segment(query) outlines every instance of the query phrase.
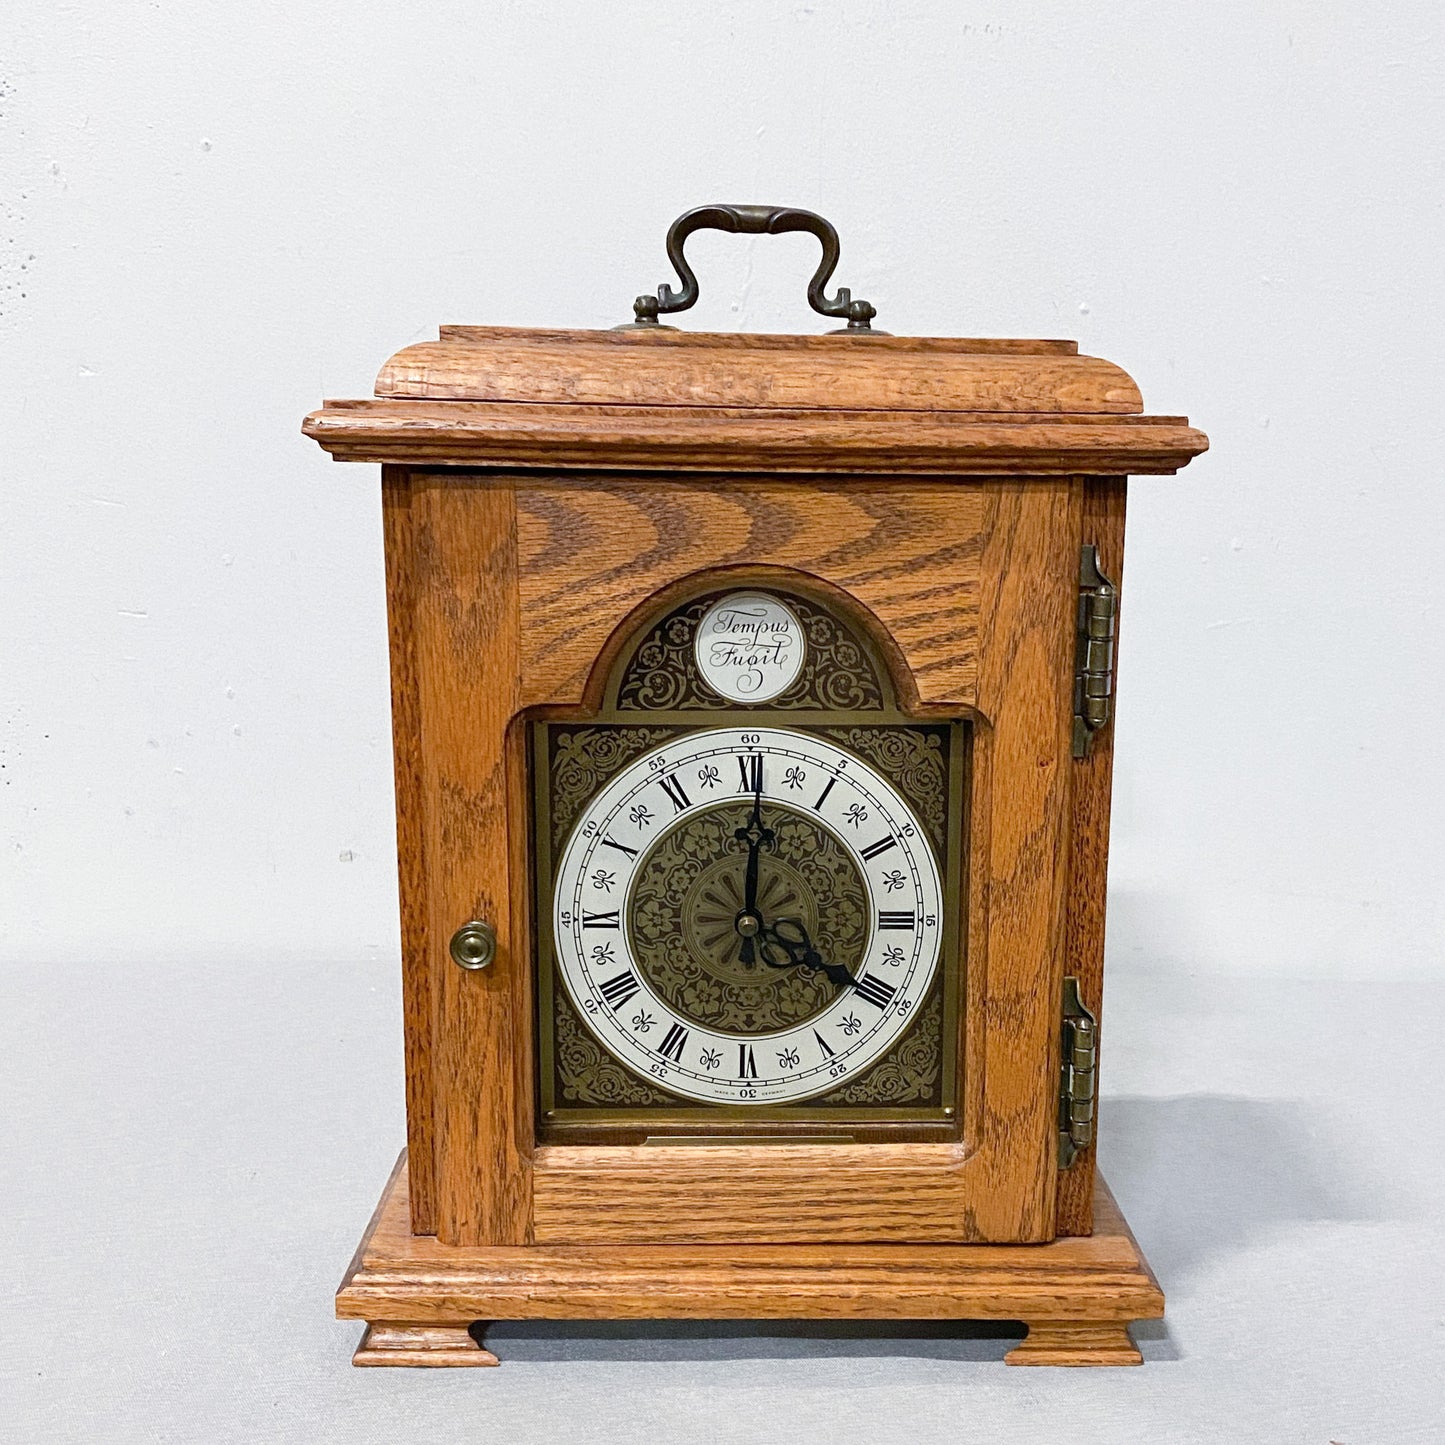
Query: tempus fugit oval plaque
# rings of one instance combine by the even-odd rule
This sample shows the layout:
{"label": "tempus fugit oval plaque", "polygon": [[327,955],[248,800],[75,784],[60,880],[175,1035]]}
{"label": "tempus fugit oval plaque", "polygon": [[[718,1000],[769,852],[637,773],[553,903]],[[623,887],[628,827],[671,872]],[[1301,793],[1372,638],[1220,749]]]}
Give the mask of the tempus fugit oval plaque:
{"label": "tempus fugit oval plaque", "polygon": [[801,623],[791,609],[777,598],[760,593],[740,592],[727,595],[710,608],[699,624],[695,640],[695,659],[700,676],[714,691],[733,702],[756,703],[769,701],[784,692],[797,678],[803,666],[806,643]]}

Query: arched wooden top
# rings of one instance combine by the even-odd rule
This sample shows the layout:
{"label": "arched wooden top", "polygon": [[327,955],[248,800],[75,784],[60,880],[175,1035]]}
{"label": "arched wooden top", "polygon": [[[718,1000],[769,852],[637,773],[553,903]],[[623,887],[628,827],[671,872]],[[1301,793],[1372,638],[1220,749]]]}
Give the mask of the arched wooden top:
{"label": "arched wooden top", "polygon": [[1078,353],[1075,342],[836,335],[699,334],[676,331],[560,331],[452,326],[443,328],[440,339],[407,347],[384,364],[375,386],[378,398],[599,405],[729,407],[820,410],[959,411],[1135,415],[1143,409],[1138,387],[1120,367]]}
{"label": "arched wooden top", "polygon": [[1041,476],[1172,473],[1208,447],[1207,439],[1182,418],[1144,415],[1136,383],[1113,363],[1078,354],[1072,341],[885,337],[873,335],[769,336],[651,331],[567,331],[452,326],[438,340],[407,347],[382,367],[374,400],[329,401],[302,428],[338,459],[433,467],[746,473]]}

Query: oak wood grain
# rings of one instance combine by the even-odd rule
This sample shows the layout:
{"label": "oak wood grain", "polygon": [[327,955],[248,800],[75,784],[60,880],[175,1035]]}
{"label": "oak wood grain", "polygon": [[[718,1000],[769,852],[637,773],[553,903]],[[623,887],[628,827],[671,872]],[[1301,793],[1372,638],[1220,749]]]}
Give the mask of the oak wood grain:
{"label": "oak wood grain", "polygon": [[428,1325],[409,1322],[377,1322],[368,1326],[352,1359],[353,1365],[360,1367],[393,1366],[428,1367],[496,1367],[500,1362],[495,1354],[477,1344],[465,1326]]}
{"label": "oak wood grain", "polygon": [[[721,1244],[829,1240],[859,1242],[975,1241],[992,1237],[972,1227],[969,1209],[975,1202],[978,1161],[957,1144],[722,1144],[705,1146],[546,1146],[537,1151],[533,1170],[535,1239],[542,1244],[604,1244],[650,1240],[668,1244]],[[1016,1217],[1020,1202],[1013,1190]]]}
{"label": "oak wood grain", "polygon": [[415,635],[416,580],[411,477],[403,468],[383,468],[383,521],[385,548],[402,960],[402,991],[408,1152],[410,1160],[412,1226],[419,1234],[436,1231],[433,1059],[440,979],[429,940],[429,917],[424,826],[428,806],[423,767]]}
{"label": "oak wood grain", "polygon": [[966,354],[1040,356],[1077,356],[1078,343],[1068,339],[933,337],[888,335],[880,331],[843,337],[830,333],[691,332],[666,326],[647,332],[630,329],[580,330],[576,328],[524,328],[467,324],[444,324],[439,327],[439,341],[482,344],[528,338],[549,344],[585,337],[591,345],[627,348],[643,345],[714,354],[731,350],[765,353],[827,352],[861,343],[886,342],[885,355],[889,348],[904,348],[919,354]]}
{"label": "oak wood grain", "polygon": [[[1081,999],[1099,1021],[1098,1039],[1102,1050],[1106,896],[1114,731],[1112,723],[1094,735],[1087,757],[1072,763],[1073,785],[1070,870],[1065,943],[1065,970],[1079,977]],[[1127,479],[1088,479],[1084,489],[1080,544],[1096,544],[1103,573],[1120,589],[1121,614]],[[1091,1226],[1096,1145],[1080,1150],[1072,1165],[1059,1176],[1057,1230],[1061,1234],[1081,1234]],[[1101,1072],[1096,1067],[1096,1091]],[[1117,645],[1115,679],[1117,696]]]}
{"label": "oak wood grain", "polygon": [[[581,698],[589,665],[634,607],[674,580],[748,556],[752,566],[796,564],[863,604],[904,664],[902,695],[932,706],[976,704],[979,764],[970,899],[975,928],[967,988],[965,1150],[941,1146],[808,1150],[793,1160],[771,1148],[738,1146],[726,1168],[691,1151],[541,1150],[536,1161],[531,1209],[538,1240],[784,1238],[1046,1239],[1053,1226],[1052,1173],[1039,1165],[1051,1133],[1050,1042],[1056,1028],[1057,942],[1047,921],[1058,909],[1059,776],[1041,760],[1066,749],[1077,516],[1075,484],[794,489],[765,482],[641,486],[603,478],[537,487],[426,473],[414,478],[412,533],[431,976],[439,990],[433,1072],[437,1190],[435,1228],[449,1242],[498,1242],[527,1234],[526,1156],[531,1115],[529,975],[515,970],[527,956],[524,872],[525,792],[506,738],[525,704]],[[500,962],[481,976],[450,968],[443,953],[450,931],[474,914],[492,919],[505,936]],[[986,688],[979,685],[980,636],[992,658]]]}
{"label": "oak wood grain", "polygon": [[1026,1339],[1004,1357],[1009,1365],[1097,1366],[1122,1366],[1143,1364],[1142,1356],[1134,1344],[1125,1321],[1038,1320],[1030,1322]]}
{"label": "oak wood grain", "polygon": [[[436,1167],[435,1223],[439,1238],[453,1244],[519,1244],[529,1236],[529,1139],[518,1122],[531,1110],[518,1096],[519,1050],[526,1050],[530,1019],[524,1014],[529,953],[519,926],[527,893],[526,879],[513,876],[516,815],[507,763],[507,734],[520,702],[515,504],[511,486],[503,483],[458,489],[424,478],[413,495],[414,639],[422,746],[423,833],[428,951],[439,988],[433,1071]],[[473,917],[493,923],[498,937],[496,961],[475,973],[455,967],[446,955],[450,936]]]}
{"label": "oak wood grain", "polygon": [[[837,1240],[1045,1240],[1053,1235],[1058,1009],[1067,853],[1068,763],[1080,487],[1062,482],[948,489],[919,485],[882,490],[876,515],[895,519],[893,531],[852,534],[829,489],[765,494],[767,526],[745,528],[757,564],[782,564],[800,538],[811,571],[867,601],[917,670],[900,691],[935,705],[974,699],[975,762],[968,893],[971,934],[965,985],[964,1144],[735,1145],[694,1148],[597,1146],[539,1148],[533,1166],[533,1224],[539,1243]],[[524,631],[536,626],[539,646],[524,642],[523,656],[549,667],[541,694],[556,697],[564,674],[574,695],[583,683],[563,663],[576,600],[603,598],[614,554],[606,545],[584,557],[598,575],[576,576],[578,527],[554,526],[540,552],[523,543]],[[613,528],[590,527],[589,538],[617,533],[623,558],[664,546],[636,587],[646,597],[663,581],[719,561],[705,525],[729,514],[729,495],[668,499],[648,528],[643,508],[660,494],[647,487],[626,498]],[[593,518],[616,510],[617,499],[600,484],[564,493]],[[525,578],[555,558],[560,585],[545,599],[529,595]],[[519,500],[519,537],[525,537],[532,490]],[[858,575],[838,575],[836,554],[862,569]],[[593,656],[601,639],[589,634],[578,656]],[[688,550],[700,526],[706,543],[701,557]],[[537,696],[529,664],[524,696]],[[799,511],[819,517],[817,526],[795,520]],[[921,624],[914,649],[909,622]],[[966,642],[971,666],[958,666]]]}
{"label": "oak wood grain", "polygon": [[[1037,1241],[1093,1226],[1118,1243],[1105,1195],[1091,1200],[1092,1153],[1060,1178],[1054,1166],[1059,987],[1066,960],[1097,1012],[1101,985],[1110,730],[1082,765],[1068,758],[1078,544],[1097,530],[1106,572],[1120,564],[1124,473],[1172,472],[1208,445],[1182,418],[1148,416],[1128,375],[1064,342],[522,331],[447,327],[439,341],[405,349],[382,370],[378,400],[330,402],[305,428],[338,458],[384,460],[401,878],[409,1127],[416,1180],[389,1195],[407,1238],[452,1285],[451,1260],[470,1259],[471,1301],[540,1298],[558,1314],[609,1313],[643,1280],[648,1313],[659,1294],[683,1312],[776,1303],[781,1277],[793,1311],[955,1312],[964,1297],[998,1305],[1007,1281],[1047,1255],[1048,1287],[1029,1296],[1030,1357],[1122,1353],[1118,1322],[1163,1304],[1142,1260],[1109,1265],[1099,1236],[1021,1250],[968,1241]],[[906,707],[972,719],[961,1142],[632,1149],[608,1145],[535,1149],[527,787],[521,732],[527,709],[586,709],[610,652],[639,612],[697,574],[809,578],[873,631]],[[379,1357],[472,1355],[455,1333],[469,1318],[417,1285],[409,1257],[366,1349]],[[479,974],[453,968],[445,952],[451,931],[474,915],[498,928],[498,961]],[[1107,1309],[1057,1286],[1060,1269],[1105,1276],[1117,1264],[1133,1309]],[[717,1243],[756,1272],[719,1274]],[[391,1286],[364,1268],[362,1291]]]}
{"label": "oak wood grain", "polygon": [[844,468],[854,474],[1069,475],[1091,473],[1172,473],[1208,446],[1205,437],[1180,418],[1064,414],[1011,416],[994,413],[638,407],[391,399],[372,401],[333,401],[307,418],[302,430],[340,460],[499,468],[574,467],[679,471],[760,471],[807,474]]}
{"label": "oak wood grain", "polygon": [[1055,1212],[1058,1027],[1063,923],[1068,864],[1069,757],[1077,591],[1066,579],[1077,575],[1080,484],[1061,481],[1030,486],[1014,483],[990,487],[982,564],[981,635],[970,852],[971,858],[968,1063],[982,1097],[968,1102],[981,1111],[973,1136],[995,1147],[980,1150],[969,1198],[969,1223],[980,1238],[1041,1239],[1052,1237]]}
{"label": "oak wood grain", "polygon": [[[1094,1356],[1060,1363],[1113,1363],[1124,1321],[1161,1316],[1164,1297],[1104,1183],[1098,1181],[1092,1235],[1038,1246],[846,1245],[691,1247],[649,1245],[576,1247],[476,1248],[449,1246],[409,1231],[404,1162],[395,1171],[336,1296],[337,1317],[371,1321],[373,1330],[412,1332],[428,1326],[459,1331],[476,1319],[832,1318],[837,1319],[959,1318],[1020,1319],[1032,1325],[1034,1359],[1046,1348]],[[456,1333],[436,1340],[443,1350],[466,1350]]]}
{"label": "oak wood grain", "polygon": [[896,411],[987,411],[1129,413],[1143,410],[1137,386],[1122,369],[1106,361],[1033,343],[1027,352],[997,349],[966,341],[875,336],[775,337],[765,346],[755,336],[742,345],[686,332],[551,332],[522,329],[452,327],[439,340],[407,346],[384,365],[376,381],[376,396],[415,399],[656,406],[862,408]]}
{"label": "oak wood grain", "polygon": [[921,481],[887,484],[818,479],[808,488],[749,477],[657,482],[595,476],[539,478],[518,487],[518,533],[522,622],[522,703],[577,703],[610,636],[626,629],[630,616],[669,584],[702,570],[767,566],[788,569],[832,585],[870,613],[889,650],[906,664],[904,699],[931,705],[971,703],[977,667],[979,570],[985,491],[980,487]]}

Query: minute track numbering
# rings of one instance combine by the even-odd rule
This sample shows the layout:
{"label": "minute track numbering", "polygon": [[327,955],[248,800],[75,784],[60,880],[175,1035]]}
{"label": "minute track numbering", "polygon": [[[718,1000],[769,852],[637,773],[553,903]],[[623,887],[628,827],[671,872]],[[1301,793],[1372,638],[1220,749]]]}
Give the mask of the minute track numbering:
{"label": "minute track numbering", "polygon": [[[937,865],[918,818],[893,786],[860,758],[813,734],[783,729],[718,728],[679,737],[635,760],[591,800],[565,844],[554,888],[553,933],[560,973],[581,1018],[609,1053],[634,1072],[684,1099],[713,1104],[755,1105],[796,1103],[826,1093],[876,1062],[906,1029],[936,975],[943,932],[942,896]],[[767,824],[806,823],[847,856],[860,881],[868,922],[855,957],[824,959],[800,919],[766,917],[758,908],[757,872],[770,869],[767,845],[744,844],[744,830],[722,830],[739,879],[751,846],[754,872],[747,908],[737,913],[737,937],[726,940],[763,980],[797,971],[834,980],[817,1010],[781,1029],[738,1033],[709,1027],[663,996],[639,960],[633,913],[634,885],[655,848],[681,828],[702,823],[725,807],[731,816],[748,803],[769,840],[777,835]]]}

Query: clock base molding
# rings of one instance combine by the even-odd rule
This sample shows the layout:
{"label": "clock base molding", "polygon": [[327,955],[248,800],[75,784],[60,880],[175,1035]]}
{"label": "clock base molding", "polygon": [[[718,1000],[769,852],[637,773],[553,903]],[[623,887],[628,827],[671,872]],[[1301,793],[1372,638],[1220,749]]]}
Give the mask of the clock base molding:
{"label": "clock base molding", "polygon": [[496,1366],[498,1357],[478,1343],[482,1321],[536,1319],[1008,1319],[1027,1324],[1028,1337],[1004,1358],[1018,1365],[1123,1365],[1143,1362],[1127,1331],[1130,1320],[1162,1317],[1164,1297],[1102,1177],[1096,1179],[1092,1234],[1035,1245],[831,1245],[462,1247],[411,1234],[406,1157],[403,1151],[337,1294],[337,1317],[368,1323],[352,1362],[359,1366]]}

